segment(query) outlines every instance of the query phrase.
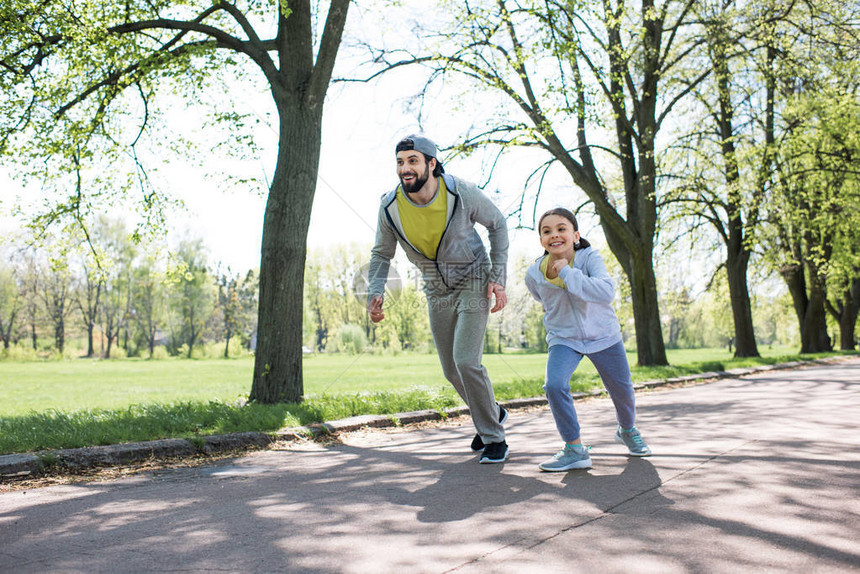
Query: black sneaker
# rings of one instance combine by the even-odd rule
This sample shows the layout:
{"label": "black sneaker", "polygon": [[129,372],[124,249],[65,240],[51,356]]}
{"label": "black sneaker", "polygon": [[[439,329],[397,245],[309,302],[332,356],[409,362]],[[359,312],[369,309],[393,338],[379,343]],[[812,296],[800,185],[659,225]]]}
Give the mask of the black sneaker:
{"label": "black sneaker", "polygon": [[[477,452],[483,450],[485,446],[479,434],[476,434],[472,441],[470,446],[471,450]],[[497,403],[499,407],[499,420],[500,424],[504,424],[508,417],[508,413],[506,409]]]}
{"label": "black sneaker", "polygon": [[494,443],[488,444],[478,462],[482,464],[500,463],[504,462],[508,456],[509,450],[505,441]]}

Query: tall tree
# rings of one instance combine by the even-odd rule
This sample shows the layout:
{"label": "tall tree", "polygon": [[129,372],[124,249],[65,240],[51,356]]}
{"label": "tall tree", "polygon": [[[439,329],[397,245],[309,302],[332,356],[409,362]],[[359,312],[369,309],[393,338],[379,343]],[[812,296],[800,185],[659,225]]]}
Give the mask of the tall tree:
{"label": "tall tree", "polygon": [[92,252],[86,252],[81,256],[75,288],[73,292],[73,300],[80,312],[80,318],[84,325],[87,336],[87,352],[86,357],[91,358],[95,356],[94,341],[94,333],[99,317],[101,299],[104,287],[104,275],[99,263]]}
{"label": "tall tree", "polygon": [[154,262],[151,257],[146,257],[134,269],[133,273],[132,290],[130,295],[131,305],[131,310],[129,314],[133,319],[148,351],[149,358],[153,358],[157,338],[163,326],[165,311],[165,290],[164,285],[165,279],[162,273],[158,272]]}
{"label": "tall tree", "polygon": [[38,350],[38,326],[42,309],[40,302],[40,284],[39,270],[34,253],[30,249],[22,255],[22,262],[19,268],[21,272],[21,295],[23,299],[22,320],[25,324],[30,337],[30,341],[33,351]]}
{"label": "tall tree", "polygon": [[215,278],[218,291],[217,298],[217,306],[220,323],[220,332],[225,341],[224,358],[229,358],[230,341],[238,336],[242,342],[247,342],[253,329],[249,329],[249,325],[253,322],[251,315],[256,316],[256,275],[253,270],[248,271],[244,277],[237,273],[233,273],[229,268],[223,269],[219,268],[216,272]]}
{"label": "tall tree", "polygon": [[[747,273],[764,193],[763,182],[744,182],[741,144],[753,137],[742,138],[736,122],[738,107],[754,105],[749,100],[772,102],[772,82],[763,86],[764,95],[760,98],[750,98],[745,89],[739,89],[737,84],[747,85],[750,73],[743,73],[749,61],[738,56],[756,52],[754,46],[745,48],[744,43],[749,43],[751,26],[742,10],[735,9],[733,0],[719,0],[715,2],[700,2],[696,8],[704,24],[704,36],[708,44],[707,61],[712,72],[709,79],[693,92],[707,118],[704,130],[696,121],[683,125],[684,130],[694,130],[691,136],[681,139],[682,166],[674,176],[680,181],[681,203],[687,207],[682,211],[684,218],[692,216],[709,222],[725,247],[726,258],[724,263],[727,274],[734,331],[734,356],[739,357],[759,356],[753,323]],[[763,140],[771,141],[773,133],[764,133]],[[713,158],[717,153],[722,161],[716,165]],[[767,113],[766,109],[754,111],[760,114]],[[757,124],[742,121],[743,126]]]}
{"label": "tall tree", "polygon": [[[800,328],[802,352],[826,351],[832,348],[826,317],[831,278],[837,281],[836,292],[849,300],[843,320],[852,319],[851,285],[858,271],[856,246],[858,242],[857,185],[857,132],[860,47],[860,29],[857,25],[857,5],[823,1],[816,3],[790,3],[794,10],[774,26],[765,40],[773,57],[765,74],[777,85],[779,139],[765,151],[772,191],[766,205],[768,225],[764,248],[767,258],[780,273],[789,289]],[[844,326],[853,339],[854,326]]]}
{"label": "tall tree", "polygon": [[[240,59],[253,65],[267,84],[277,112],[279,145],[264,218],[260,273],[259,333],[250,399],[266,403],[302,399],[302,288],[307,235],[318,171],[323,105],[347,15],[349,0],[331,0],[321,28],[323,3],[313,4],[310,0],[247,2],[192,0],[132,0],[120,3],[101,1],[71,4],[57,0],[48,0],[35,4],[25,0],[3,1],[0,27],[0,87],[12,97],[1,102],[0,150],[23,145],[9,133],[57,133],[41,151],[48,156],[70,148],[66,161],[84,165],[96,153],[117,144],[136,158],[129,140],[138,141],[134,133],[122,144],[111,122],[126,115],[139,120],[136,129],[143,132],[147,126],[150,99],[155,96],[158,84],[171,81],[187,92],[213,74],[219,76]],[[67,202],[73,211],[85,204],[78,195]],[[156,195],[147,191],[144,201],[152,203]]]}
{"label": "tall tree", "polygon": [[175,278],[171,292],[171,302],[178,325],[174,329],[173,338],[175,348],[185,345],[187,358],[191,358],[196,344],[200,341],[213,307],[212,281],[207,268],[205,254],[201,240],[186,240],[180,244],[177,250],[177,267],[173,274]]}
{"label": "tall tree", "polygon": [[[501,95],[514,106],[492,111],[490,119],[470,131],[459,148],[466,151],[489,145],[508,147],[521,146],[542,149],[548,156],[547,165],[558,164],[594,206],[609,246],[625,272],[632,289],[638,360],[643,365],[667,364],[661,324],[654,264],[655,237],[657,230],[659,133],[678,102],[711,72],[707,69],[689,77],[681,75],[680,63],[702,50],[703,41],[693,17],[692,0],[642,0],[634,6],[622,0],[605,0],[600,3],[571,0],[526,1],[488,0],[476,2],[445,4],[452,17],[424,33],[425,47],[422,52],[381,50],[372,55],[375,62],[385,62],[388,70],[411,64],[429,66],[435,71],[431,79],[453,75],[467,78],[477,87]],[[430,44],[440,36],[445,42],[440,48]]]}
{"label": "tall tree", "polygon": [[134,269],[134,262],[137,250],[126,226],[122,221],[112,220],[100,216],[94,229],[95,242],[101,250],[100,261],[103,273],[103,289],[100,313],[100,323],[106,346],[103,350],[104,358],[110,358],[114,343],[118,342],[120,333],[127,326],[130,319],[130,302]]}
{"label": "tall tree", "polygon": [[66,319],[71,311],[69,298],[70,294],[70,275],[67,263],[63,258],[52,258],[40,269],[39,278],[39,296],[43,304],[53,329],[54,342],[56,350],[61,354],[65,351]]}
{"label": "tall tree", "polygon": [[21,310],[22,302],[18,280],[14,271],[14,268],[3,265],[0,269],[0,338],[5,349],[9,349],[15,328],[17,324],[18,315]]}
{"label": "tall tree", "polygon": [[312,347],[319,352],[325,350],[328,335],[329,317],[329,298],[326,293],[326,286],[329,280],[325,275],[324,262],[314,253],[306,265],[306,282],[304,295],[306,300],[307,315],[305,323],[308,331],[312,333]]}
{"label": "tall tree", "polygon": [[[826,322],[827,305],[840,326],[842,347],[852,348],[857,314],[856,283],[860,278],[860,213],[860,172],[856,169],[860,154],[860,139],[856,135],[860,127],[860,105],[855,94],[840,94],[838,89],[821,89],[815,93],[798,97],[785,114],[795,120],[777,155],[777,192],[771,200],[772,245],[778,248],[772,256],[777,262],[791,293],[801,332],[801,352],[830,351],[832,345]],[[836,304],[828,299],[829,294],[835,295]]]}

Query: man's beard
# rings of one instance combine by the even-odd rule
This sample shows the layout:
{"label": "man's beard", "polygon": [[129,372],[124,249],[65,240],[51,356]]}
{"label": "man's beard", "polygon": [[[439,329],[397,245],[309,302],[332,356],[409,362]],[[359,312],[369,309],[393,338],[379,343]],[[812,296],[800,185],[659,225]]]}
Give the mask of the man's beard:
{"label": "man's beard", "polygon": [[401,185],[404,192],[409,193],[415,193],[419,191],[427,181],[429,178],[429,165],[425,165],[425,170],[423,174],[424,175],[416,173],[416,177],[414,181],[409,184],[405,183],[401,176]]}

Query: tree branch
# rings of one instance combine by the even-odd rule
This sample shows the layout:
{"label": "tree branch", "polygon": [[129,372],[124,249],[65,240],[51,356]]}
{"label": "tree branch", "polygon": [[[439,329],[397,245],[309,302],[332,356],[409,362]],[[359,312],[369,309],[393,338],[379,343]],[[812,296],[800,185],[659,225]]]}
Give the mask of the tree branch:
{"label": "tree branch", "polygon": [[322,35],[309,91],[316,96],[324,97],[330,82],[333,69],[346,20],[350,0],[333,0],[330,5],[324,30]]}

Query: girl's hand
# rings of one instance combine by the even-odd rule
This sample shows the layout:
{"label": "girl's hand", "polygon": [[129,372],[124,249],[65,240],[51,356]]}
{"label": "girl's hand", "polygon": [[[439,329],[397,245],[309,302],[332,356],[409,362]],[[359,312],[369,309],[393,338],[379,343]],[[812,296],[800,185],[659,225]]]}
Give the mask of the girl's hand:
{"label": "girl's hand", "polygon": [[559,276],[561,270],[569,265],[569,260],[562,258],[555,260],[552,264],[553,269],[555,272],[556,276]]}

